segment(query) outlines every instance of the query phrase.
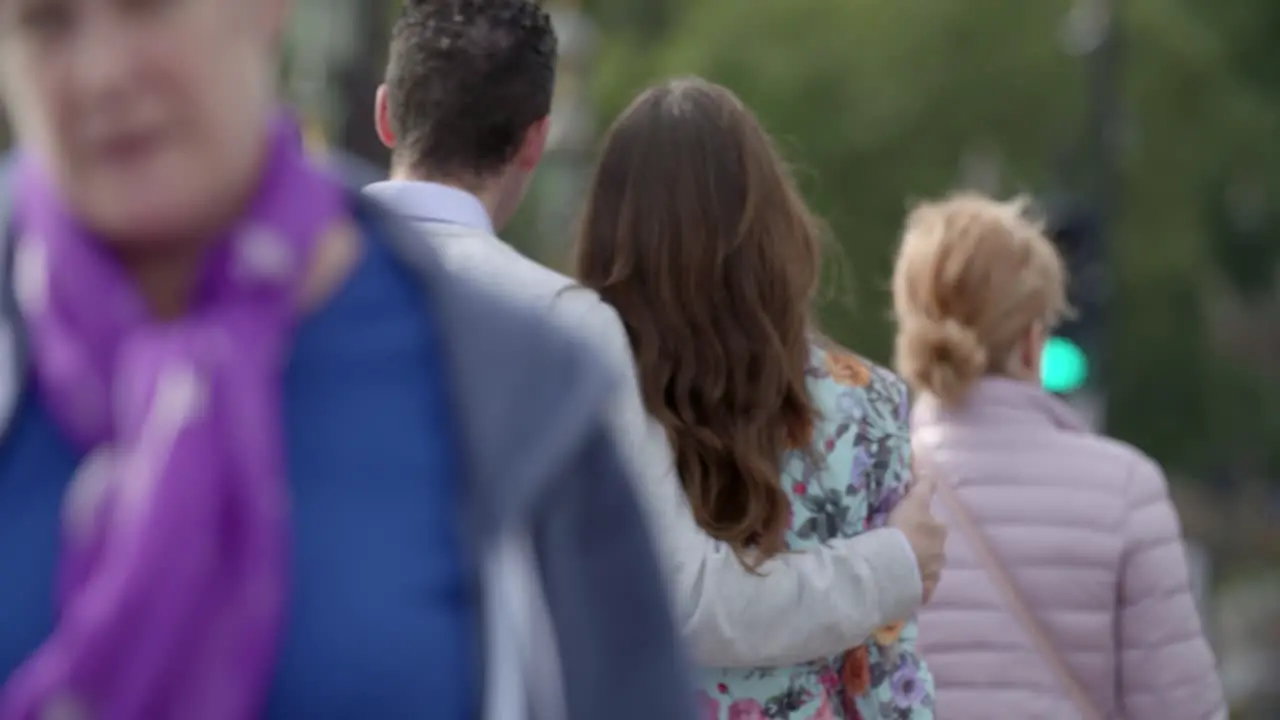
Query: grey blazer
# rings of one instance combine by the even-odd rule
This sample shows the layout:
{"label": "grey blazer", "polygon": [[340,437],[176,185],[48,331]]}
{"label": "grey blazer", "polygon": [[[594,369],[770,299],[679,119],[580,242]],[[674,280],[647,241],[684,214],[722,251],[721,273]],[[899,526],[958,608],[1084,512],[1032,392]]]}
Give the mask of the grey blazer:
{"label": "grey blazer", "polygon": [[[485,720],[694,720],[689,676],[647,528],[605,421],[616,377],[594,353],[536,312],[516,307],[484,289],[444,271],[430,245],[374,201],[360,195],[356,185],[349,195],[358,215],[421,281],[425,309],[442,330],[454,407],[458,418],[469,507],[466,524],[481,574],[476,578],[483,598],[483,705]],[[0,443],[6,439],[28,372],[28,359],[11,283],[12,234],[7,217],[7,163],[0,158]]]}

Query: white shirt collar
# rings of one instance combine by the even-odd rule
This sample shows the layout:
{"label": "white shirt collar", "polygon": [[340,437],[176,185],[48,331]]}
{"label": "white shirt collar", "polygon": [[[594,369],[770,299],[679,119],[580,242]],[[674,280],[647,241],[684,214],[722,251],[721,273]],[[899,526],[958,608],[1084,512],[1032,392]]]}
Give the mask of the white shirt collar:
{"label": "white shirt collar", "polygon": [[458,225],[493,235],[495,231],[492,220],[482,202],[474,194],[456,187],[429,181],[388,180],[370,184],[363,189],[366,194],[406,218],[428,222],[438,222]]}

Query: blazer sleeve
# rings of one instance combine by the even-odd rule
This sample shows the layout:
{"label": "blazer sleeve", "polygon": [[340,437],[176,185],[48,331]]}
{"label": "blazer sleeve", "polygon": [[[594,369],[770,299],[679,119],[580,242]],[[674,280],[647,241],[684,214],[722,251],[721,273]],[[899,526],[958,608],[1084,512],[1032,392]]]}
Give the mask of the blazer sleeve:
{"label": "blazer sleeve", "polygon": [[649,720],[653,718],[695,720],[691,674],[677,634],[651,538],[624,464],[602,417],[598,431],[585,443],[537,513],[535,539],[567,684],[567,720]]}
{"label": "blazer sleeve", "polygon": [[876,530],[799,553],[781,554],[761,565],[758,576],[746,570],[728,544],[713,539],[697,524],[675,468],[670,446],[661,427],[649,416],[642,403],[629,339],[616,312],[592,293],[564,293],[563,300],[580,304],[572,312],[576,327],[589,334],[594,345],[610,358],[622,384],[610,416],[614,434],[637,484],[637,490],[658,543],[659,560],[674,599],[678,626],[698,665],[714,667],[783,666],[835,654],[865,642],[876,628],[915,613],[923,595],[916,559],[904,537],[895,529]]}
{"label": "blazer sleeve", "polygon": [[1128,477],[1124,551],[1118,593],[1119,699],[1123,716],[1135,720],[1207,720],[1226,716],[1224,697],[1213,654],[1202,632],[1199,614],[1190,589],[1189,572],[1177,514],[1169,496],[1165,475],[1155,463],[1144,457],[1135,464]]}

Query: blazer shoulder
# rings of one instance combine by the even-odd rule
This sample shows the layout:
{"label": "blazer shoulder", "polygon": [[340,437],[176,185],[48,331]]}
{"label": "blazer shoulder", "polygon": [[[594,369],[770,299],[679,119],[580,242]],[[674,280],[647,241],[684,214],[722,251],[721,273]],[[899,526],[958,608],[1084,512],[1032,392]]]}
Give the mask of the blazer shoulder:
{"label": "blazer shoulder", "polygon": [[603,423],[617,378],[601,354],[535,303],[520,302],[500,289],[463,273],[448,271],[433,243],[423,241],[422,231],[373,199],[355,194],[356,213],[374,242],[385,242],[423,290],[424,313],[436,325],[445,359],[450,391],[473,475],[483,483],[481,503],[493,503],[520,512],[552,483],[547,466],[567,462],[597,423]]}

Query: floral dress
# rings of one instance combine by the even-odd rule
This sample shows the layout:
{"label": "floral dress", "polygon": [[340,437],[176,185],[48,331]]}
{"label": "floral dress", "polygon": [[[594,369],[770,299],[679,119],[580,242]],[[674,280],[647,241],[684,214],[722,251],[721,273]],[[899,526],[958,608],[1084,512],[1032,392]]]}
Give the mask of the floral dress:
{"label": "floral dress", "polygon": [[[904,383],[891,373],[843,351],[815,349],[809,373],[809,391],[820,413],[811,447],[789,452],[783,462],[783,481],[792,502],[792,522],[787,538],[790,549],[799,551],[838,538],[846,538],[883,525],[895,504],[903,497],[910,478],[908,396]],[[916,625],[912,619],[878,630],[867,643],[840,655],[789,667],[700,670],[698,698],[702,720],[755,720],[779,718],[802,720],[934,720],[934,680],[916,651]]]}

